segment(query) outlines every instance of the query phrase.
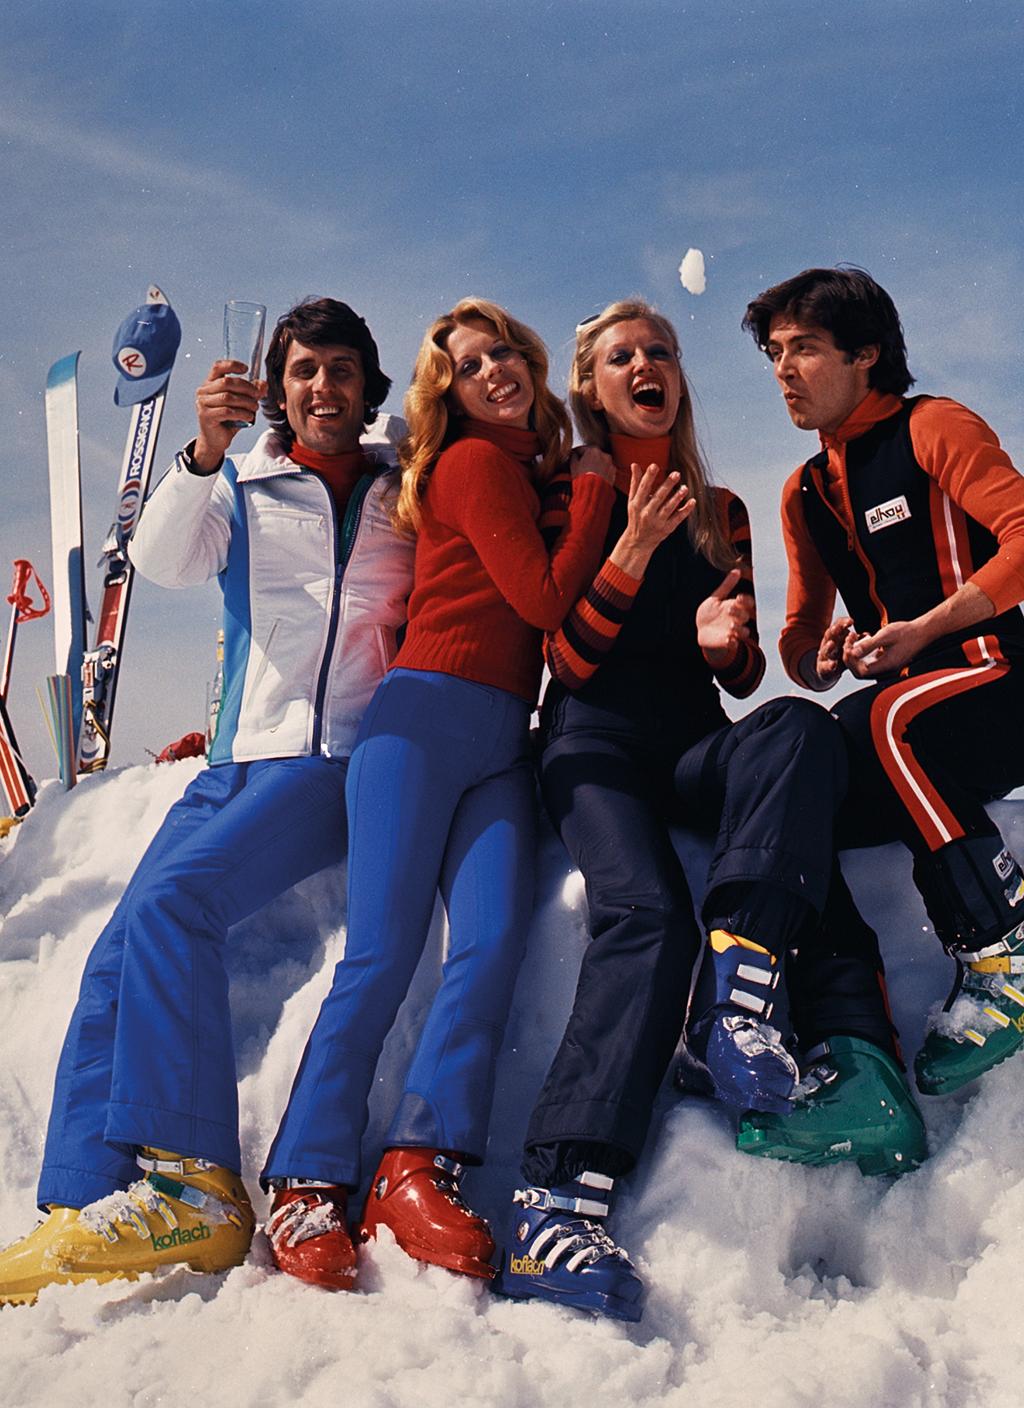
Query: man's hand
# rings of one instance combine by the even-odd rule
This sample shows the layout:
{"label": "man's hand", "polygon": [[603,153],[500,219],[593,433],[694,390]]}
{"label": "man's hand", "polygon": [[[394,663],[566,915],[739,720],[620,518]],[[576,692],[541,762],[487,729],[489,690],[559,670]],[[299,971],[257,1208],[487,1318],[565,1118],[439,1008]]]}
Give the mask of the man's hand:
{"label": "man's hand", "polygon": [[798,670],[801,682],[809,688],[820,691],[832,688],[848,665],[845,655],[848,642],[857,637],[850,616],[843,616],[835,619],[823,635],[817,651],[809,650],[799,659]]}
{"label": "man's hand", "polygon": [[218,467],[240,426],[231,422],[243,422],[248,425],[254,423],[261,397],[266,394],[266,383],[249,381],[239,374],[247,371],[246,364],[222,358],[214,363],[206,380],[196,391],[196,406],[199,426],[193,457],[200,469],[211,470]]}
{"label": "man's hand", "polygon": [[814,664],[814,669],[822,686],[827,688],[833,685],[847,666],[845,658],[845,647],[853,627],[852,619],[847,615],[834,620],[823,635]]}
{"label": "man's hand", "polygon": [[712,594],[701,603],[696,612],[697,641],[711,667],[728,663],[739,643],[750,638],[749,623],[754,619],[755,605],[752,595],[743,593],[735,597],[729,597],[743,574],[740,568],[733,568],[724,578]]}
{"label": "man's hand", "polygon": [[874,633],[850,639],[844,647],[844,661],[856,678],[865,679],[899,672],[933,642],[948,634],[977,625],[991,618],[995,613],[995,603],[969,579],[953,595],[913,620],[890,622]]}
{"label": "man's hand", "polygon": [[933,637],[927,626],[917,620],[909,622],[891,622],[874,633],[850,638],[844,646],[843,657],[846,666],[857,679],[867,679],[898,672],[923,650]]}

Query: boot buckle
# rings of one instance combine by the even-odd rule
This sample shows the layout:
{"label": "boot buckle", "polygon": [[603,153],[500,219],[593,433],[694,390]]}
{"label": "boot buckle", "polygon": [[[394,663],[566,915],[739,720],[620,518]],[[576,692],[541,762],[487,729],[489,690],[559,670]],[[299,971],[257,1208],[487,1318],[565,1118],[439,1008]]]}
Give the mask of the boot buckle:
{"label": "boot buckle", "polygon": [[838,1078],[838,1072],[834,1066],[824,1064],[820,1064],[811,1068],[802,1076],[800,1081],[794,1090],[794,1097],[798,1099],[807,1097],[815,1094],[822,1089],[834,1083]]}
{"label": "boot buckle", "polygon": [[523,1190],[516,1190],[513,1195],[513,1202],[518,1202],[529,1208],[533,1207],[543,1211],[555,1210],[574,1213],[584,1216],[604,1217],[608,1215],[610,1205],[593,1200],[563,1196],[543,1188],[531,1187]]}
{"label": "boot buckle", "polygon": [[774,989],[779,980],[778,970],[772,971],[745,963],[737,964],[736,973],[737,977],[756,984]]}
{"label": "boot buckle", "polygon": [[166,1178],[161,1172],[149,1172],[146,1177],[145,1182],[152,1186],[158,1193],[199,1210],[206,1208],[211,1204],[211,1197],[200,1189],[186,1183],[179,1183]]}
{"label": "boot buckle", "polygon": [[[961,943],[955,941],[945,946],[948,953],[963,964],[973,964],[982,960],[1008,956],[1012,959],[1017,954],[1024,959],[1024,954],[1020,954],[1021,947],[1024,943],[1024,924],[1021,924],[997,941],[971,952]],[[1009,971],[1022,971],[1011,967]]]}
{"label": "boot buckle", "polygon": [[735,988],[729,994],[729,1001],[736,1006],[761,1018],[766,1021],[770,1019],[774,1004],[767,1002],[760,998],[741,989]]}
{"label": "boot buckle", "polygon": [[971,971],[981,974],[1001,973],[1006,974],[1019,974],[1024,973],[1024,954],[1011,954],[998,957],[983,958],[970,962]]}
{"label": "boot buckle", "polygon": [[135,1152],[135,1161],[141,1169],[151,1173],[172,1174],[182,1177],[192,1173],[210,1171],[217,1166],[210,1161],[199,1157],[174,1159],[161,1159],[145,1155],[141,1148]]}
{"label": "boot buckle", "polygon": [[461,1179],[464,1172],[464,1165],[454,1160],[448,1158],[444,1155],[439,1153],[434,1157],[433,1164],[447,1174],[457,1182]]}

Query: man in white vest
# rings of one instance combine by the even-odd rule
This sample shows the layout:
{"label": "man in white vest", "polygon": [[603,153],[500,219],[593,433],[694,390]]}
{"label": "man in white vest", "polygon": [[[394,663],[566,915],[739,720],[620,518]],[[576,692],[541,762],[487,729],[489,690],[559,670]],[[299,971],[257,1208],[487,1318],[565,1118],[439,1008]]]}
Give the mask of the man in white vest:
{"label": "man in white vest", "polygon": [[[267,351],[265,384],[245,381],[242,363],[218,360],[196,394],[198,429],[149,500],[129,549],[141,573],[163,586],[184,588],[217,576],[224,595],[224,688],[209,764],[171,809],[90,956],[60,1059],[37,1201],[47,1215],[35,1231],[0,1254],[0,1303],[30,1303],[44,1284],[129,1277],[180,1261],[202,1271],[220,1271],[243,1261],[253,1233],[253,1212],[241,1179],[236,1079],[224,957],[227,929],[298,881],[345,857],[345,773],[359,720],[393,654],[411,581],[413,545],[393,533],[388,506],[397,481],[394,446],[405,428],[395,417],[377,414],[390,388],[366,323],[343,302],[307,299],[280,318]],[[270,426],[251,451],[234,459],[227,453],[240,426],[254,423],[260,402]]]}

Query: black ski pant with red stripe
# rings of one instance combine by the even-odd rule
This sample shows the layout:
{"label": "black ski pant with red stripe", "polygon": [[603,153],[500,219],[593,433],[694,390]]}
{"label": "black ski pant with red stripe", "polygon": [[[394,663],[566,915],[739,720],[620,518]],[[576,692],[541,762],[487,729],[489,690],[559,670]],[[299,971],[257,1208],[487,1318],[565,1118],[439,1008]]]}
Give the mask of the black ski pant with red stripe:
{"label": "black ski pant with red stripe", "polygon": [[[739,723],[716,729],[700,742],[680,748],[655,716],[613,713],[570,698],[557,710],[546,710],[541,782],[546,806],[586,884],[591,934],[567,1028],[529,1122],[522,1173],[533,1185],[555,1187],[588,1168],[614,1177],[632,1167],[644,1143],[657,1091],[681,1035],[693,969],[702,941],[687,882],[670,840],[670,824],[683,824],[718,836],[702,915],[706,928],[729,928],[782,955],[801,933],[816,934],[822,910],[844,918],[835,963],[819,959],[804,1007],[834,1021],[824,1034],[850,1033],[891,1046],[890,1029],[875,974],[878,944],[854,909],[833,861],[832,822],[846,788],[846,762],[840,733],[822,708],[800,699],[771,700]],[[829,1005],[852,971],[866,1026],[851,1030]],[[859,941],[867,944],[867,956],[847,951]]]}
{"label": "black ski pant with red stripe", "polygon": [[868,686],[841,699],[831,711],[846,738],[850,765],[849,792],[836,824],[839,847],[873,845],[900,839],[910,848],[914,859],[914,877],[937,934],[946,946],[973,949],[1002,937],[1024,919],[1024,906],[1017,895],[1019,874],[984,806],[1024,783],[1024,660],[1012,661],[993,651],[993,658],[972,666],[957,648],[912,663],[906,677]]}

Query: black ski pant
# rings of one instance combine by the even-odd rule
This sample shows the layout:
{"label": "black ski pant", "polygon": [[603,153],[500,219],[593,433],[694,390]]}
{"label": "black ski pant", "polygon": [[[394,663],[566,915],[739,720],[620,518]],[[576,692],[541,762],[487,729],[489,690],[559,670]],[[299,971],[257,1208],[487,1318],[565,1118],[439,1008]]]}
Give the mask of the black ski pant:
{"label": "black ski pant", "polygon": [[787,955],[785,970],[790,1022],[801,1052],[805,1054],[830,1037],[842,1035],[865,1039],[882,1048],[902,1066],[903,1058],[890,1010],[883,963],[876,934],[859,913],[836,858],[824,911],[816,929],[808,927]]}
{"label": "black ski pant", "polygon": [[861,689],[839,700],[832,711],[841,728],[849,753],[850,786],[836,826],[840,846],[874,845],[901,839],[913,853],[915,879],[937,934],[947,944],[965,943],[969,949],[1000,936],[1024,918],[1010,901],[1016,885],[1001,837],[984,806],[1024,782],[1024,749],[1019,740],[1024,711],[1024,662],[1012,663],[996,651],[972,666],[959,648],[927,662],[913,662],[906,677]]}
{"label": "black ski pant", "polygon": [[[808,700],[779,699],[762,706],[738,723],[721,727],[696,744],[679,747],[636,719],[569,699],[548,728],[540,769],[543,796],[550,815],[586,884],[591,939],[584,956],[572,1014],[529,1123],[522,1172],[531,1183],[550,1188],[589,1168],[614,1176],[632,1168],[644,1144],[657,1091],[682,1032],[693,969],[702,942],[689,889],[668,832],[672,822],[713,832],[716,842],[702,914],[706,926],[738,931],[779,955],[809,928],[813,933],[835,887],[832,827],[847,781],[843,742],[829,714]],[[870,956],[861,966],[875,995],[872,1024],[887,1026]]]}

